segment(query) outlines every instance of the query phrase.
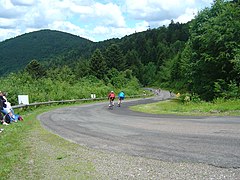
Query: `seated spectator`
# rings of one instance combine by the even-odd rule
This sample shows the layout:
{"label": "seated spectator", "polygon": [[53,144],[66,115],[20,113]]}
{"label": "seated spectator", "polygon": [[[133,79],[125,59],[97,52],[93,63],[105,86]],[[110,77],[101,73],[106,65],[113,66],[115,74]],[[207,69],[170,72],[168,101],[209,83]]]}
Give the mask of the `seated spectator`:
{"label": "seated spectator", "polygon": [[19,120],[23,120],[22,117],[17,114],[15,114],[12,107],[11,108],[11,103],[7,101],[6,94],[5,94],[0,91],[0,99],[1,111],[5,116],[4,120],[6,123],[17,122]]}
{"label": "seated spectator", "polygon": [[6,123],[4,119],[5,119],[5,115],[4,117],[1,111],[0,114],[0,124],[6,125],[10,125],[7,123]]}

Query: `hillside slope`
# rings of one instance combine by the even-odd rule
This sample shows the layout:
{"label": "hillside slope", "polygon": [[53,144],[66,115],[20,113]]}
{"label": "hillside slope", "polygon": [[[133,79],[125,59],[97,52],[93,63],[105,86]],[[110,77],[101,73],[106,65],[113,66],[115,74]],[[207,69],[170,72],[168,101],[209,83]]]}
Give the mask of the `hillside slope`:
{"label": "hillside slope", "polygon": [[10,72],[13,72],[23,68],[32,60],[35,59],[39,61],[43,61],[43,60],[60,54],[65,53],[71,50],[78,50],[79,52],[83,52],[83,56],[89,54],[90,47],[94,44],[94,42],[71,34],[58,31],[50,30],[41,30],[21,35],[11,39],[9,39],[0,43],[0,61],[1,65],[0,68],[0,72],[2,75],[7,74]]}

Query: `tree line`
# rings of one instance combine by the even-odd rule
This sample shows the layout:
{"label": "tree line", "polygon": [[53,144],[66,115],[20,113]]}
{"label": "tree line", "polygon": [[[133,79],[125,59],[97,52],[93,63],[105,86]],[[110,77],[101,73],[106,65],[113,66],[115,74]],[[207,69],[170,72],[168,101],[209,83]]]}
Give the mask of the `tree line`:
{"label": "tree line", "polygon": [[[164,26],[154,29],[150,29],[144,32],[134,34],[118,39],[113,39],[88,45],[85,50],[81,48],[76,47],[64,53],[53,56],[42,61],[34,59],[20,72],[22,77],[32,79],[39,81],[44,81],[46,87],[50,85],[64,82],[66,86],[80,88],[74,84],[81,83],[96,87],[105,87],[105,92],[99,91],[103,94],[108,90],[113,88],[120,89],[125,88],[132,93],[139,92],[141,86],[149,86],[165,88],[181,92],[188,92],[204,100],[210,101],[216,98],[239,98],[240,92],[239,84],[240,78],[240,8],[238,1],[232,1],[216,0],[210,8],[206,8],[199,12],[193,20],[184,24],[172,21],[168,27]],[[101,83],[96,86],[96,82]]]}

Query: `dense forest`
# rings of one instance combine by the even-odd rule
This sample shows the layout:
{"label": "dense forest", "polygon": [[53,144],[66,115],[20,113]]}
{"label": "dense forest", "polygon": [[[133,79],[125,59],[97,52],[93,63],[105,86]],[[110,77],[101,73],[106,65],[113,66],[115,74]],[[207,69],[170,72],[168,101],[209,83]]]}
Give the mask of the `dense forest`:
{"label": "dense forest", "polygon": [[140,86],[149,86],[169,89],[179,92],[184,93],[188,92],[194,98],[210,101],[217,98],[223,98],[227,99],[240,97],[240,44],[240,5],[239,1],[233,1],[215,0],[211,8],[206,8],[197,14],[195,19],[185,24],[172,21],[169,25],[126,36],[120,39],[112,39],[101,42],[94,42],[69,34],[57,31],[45,30],[29,33],[0,43],[0,61],[3,65],[0,70],[1,74],[6,76],[1,79],[1,89],[9,92],[13,97],[18,94],[30,94],[31,100],[36,101],[78,98],[89,96],[89,93],[94,91],[99,96],[104,96],[110,89],[119,90],[124,90],[129,94],[137,94],[141,92]]}

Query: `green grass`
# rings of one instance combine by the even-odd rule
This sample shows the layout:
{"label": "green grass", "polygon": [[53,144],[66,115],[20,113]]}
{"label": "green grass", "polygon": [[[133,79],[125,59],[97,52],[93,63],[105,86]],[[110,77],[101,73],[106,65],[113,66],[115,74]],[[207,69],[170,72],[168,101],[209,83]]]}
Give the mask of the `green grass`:
{"label": "green grass", "polygon": [[184,115],[205,116],[217,115],[222,116],[240,116],[240,100],[226,100],[228,101],[221,100],[217,100],[211,103],[207,102],[195,103],[191,103],[191,102],[183,104],[176,100],[172,100],[168,101],[162,101],[155,103],[133,106],[129,108],[132,110],[137,111],[154,114],[165,114]]}
{"label": "green grass", "polygon": [[49,132],[41,127],[40,123],[36,118],[37,115],[52,109],[62,107],[58,105],[59,106],[49,106],[41,107],[32,111],[30,110],[20,114],[25,118],[23,122],[14,123],[7,126],[0,125],[5,130],[0,135],[0,147],[1,151],[0,160],[0,180],[11,179],[63,179],[96,179],[96,173],[94,165],[91,160],[84,158],[87,151],[85,148],[65,140],[62,138]]}

